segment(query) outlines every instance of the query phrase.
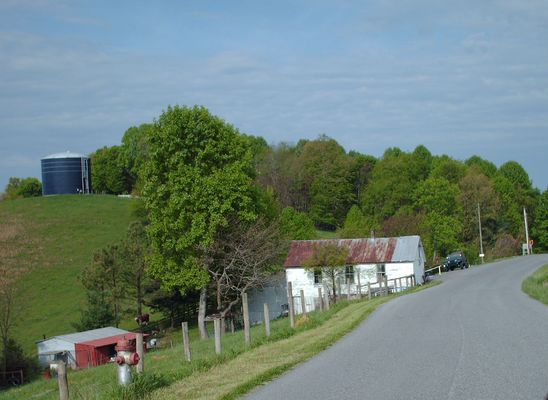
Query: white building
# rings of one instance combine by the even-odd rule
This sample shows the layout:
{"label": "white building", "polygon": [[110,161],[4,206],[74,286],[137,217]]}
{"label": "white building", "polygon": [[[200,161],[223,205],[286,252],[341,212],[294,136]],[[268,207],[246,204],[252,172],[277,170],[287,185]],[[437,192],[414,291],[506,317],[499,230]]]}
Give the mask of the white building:
{"label": "white building", "polygon": [[[336,270],[336,285],[340,287],[340,292],[344,295],[358,294],[358,281],[364,289],[368,283],[374,288],[378,288],[380,276],[389,280],[414,275],[416,283],[421,283],[424,272],[425,255],[423,246],[419,236],[404,236],[406,237],[387,238],[336,239],[293,241],[284,265],[286,272],[286,281],[292,283],[294,296],[299,296],[301,288],[304,292],[307,310],[314,310],[318,304],[318,288],[332,292],[332,278],[324,275],[320,269],[312,270],[303,268],[303,263],[312,256],[315,246],[333,244],[348,248],[349,254],[346,261],[346,265]],[[295,305],[296,312],[300,312],[300,305]],[[402,280],[403,285],[406,286],[406,281]]]}

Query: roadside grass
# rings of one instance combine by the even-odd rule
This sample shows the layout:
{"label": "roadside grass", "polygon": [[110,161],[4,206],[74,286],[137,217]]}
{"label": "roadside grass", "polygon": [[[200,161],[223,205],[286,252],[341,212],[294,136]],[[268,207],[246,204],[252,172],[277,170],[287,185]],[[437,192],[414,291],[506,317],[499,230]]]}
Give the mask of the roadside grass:
{"label": "roadside grass", "polygon": [[[233,399],[260,384],[271,379],[328,347],[359,324],[379,305],[395,297],[420,290],[431,285],[426,285],[397,295],[357,301],[342,301],[327,311],[309,313],[309,318],[296,329],[291,329],[287,318],[271,321],[271,336],[267,338],[262,325],[254,326],[251,331],[252,344],[246,347],[242,331],[224,334],[222,341],[223,355],[215,355],[214,339],[200,340],[197,328],[189,330],[193,360],[188,363],[184,358],[181,331],[174,331],[170,337],[175,346],[170,347],[168,339],[164,341],[165,348],[148,352],[145,358],[145,374],[137,379],[135,384],[125,389],[116,384],[116,364],[110,364],[86,370],[68,372],[70,399],[94,400],[107,399],[173,399],[177,398],[208,399]],[[29,399],[51,400],[58,399],[57,383],[55,379],[47,380],[42,379],[21,387],[0,393],[0,399],[18,400]],[[211,322],[207,328],[213,329]]]}
{"label": "roadside grass", "polygon": [[36,353],[36,341],[42,339],[43,335],[52,336],[75,331],[70,324],[80,319],[79,310],[85,301],[85,293],[78,277],[84,266],[91,262],[93,253],[97,250],[122,239],[131,220],[130,199],[121,199],[114,196],[88,196],[66,195],[23,199],[0,202],[0,231],[13,223],[18,225],[19,232],[8,244],[17,253],[14,268],[23,268],[26,272],[19,282],[19,292],[16,305],[17,313],[16,324],[13,334],[26,353],[31,354]]}
{"label": "roadside grass", "polygon": [[547,305],[548,305],[548,264],[542,267],[536,271],[530,276],[525,279],[522,283],[522,290],[526,293],[531,297]]}

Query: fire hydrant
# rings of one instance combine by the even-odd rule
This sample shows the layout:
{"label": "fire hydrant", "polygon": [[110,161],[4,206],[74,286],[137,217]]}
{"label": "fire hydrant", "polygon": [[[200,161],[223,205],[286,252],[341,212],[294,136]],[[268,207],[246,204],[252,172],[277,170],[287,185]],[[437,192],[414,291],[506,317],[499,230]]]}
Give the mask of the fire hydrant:
{"label": "fire hydrant", "polygon": [[118,341],[115,347],[117,354],[114,361],[118,364],[118,381],[120,385],[125,386],[129,385],[132,381],[132,377],[131,370],[130,366],[135,365],[139,362],[140,359],[138,354],[136,352],[136,347],[134,341],[131,341],[124,338]]}

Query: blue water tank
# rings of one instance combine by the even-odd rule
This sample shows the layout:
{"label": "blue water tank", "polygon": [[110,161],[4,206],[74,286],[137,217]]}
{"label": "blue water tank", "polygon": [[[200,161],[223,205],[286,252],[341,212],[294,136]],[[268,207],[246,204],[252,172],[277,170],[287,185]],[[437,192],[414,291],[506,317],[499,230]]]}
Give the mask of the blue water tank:
{"label": "blue water tank", "polygon": [[89,157],[66,151],[68,152],[53,154],[41,159],[42,177],[42,189],[43,195],[70,194],[87,194],[91,193],[91,167]]}

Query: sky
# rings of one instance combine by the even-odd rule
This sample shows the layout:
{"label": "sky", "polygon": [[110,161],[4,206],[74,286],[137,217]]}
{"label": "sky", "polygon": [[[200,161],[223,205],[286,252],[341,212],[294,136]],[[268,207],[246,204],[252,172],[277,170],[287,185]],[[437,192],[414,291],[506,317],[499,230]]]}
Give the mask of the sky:
{"label": "sky", "polygon": [[346,149],[380,157],[389,146],[410,151],[422,143],[435,155],[447,154],[462,161],[476,154],[499,165],[513,159],[525,168],[537,189],[548,188],[548,3],[544,0],[463,0],[452,2],[435,0],[305,1],[104,1],[0,0],[0,192],[5,188],[10,176],[41,178],[40,159],[46,155],[67,151],[88,154],[101,147],[119,144],[127,128],[154,121],[170,105],[202,105],[244,133],[263,137],[271,144],[317,138],[322,133],[334,138]]}

